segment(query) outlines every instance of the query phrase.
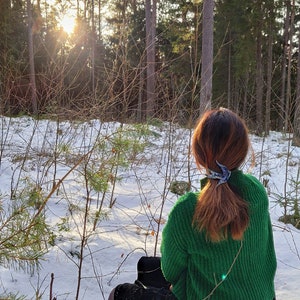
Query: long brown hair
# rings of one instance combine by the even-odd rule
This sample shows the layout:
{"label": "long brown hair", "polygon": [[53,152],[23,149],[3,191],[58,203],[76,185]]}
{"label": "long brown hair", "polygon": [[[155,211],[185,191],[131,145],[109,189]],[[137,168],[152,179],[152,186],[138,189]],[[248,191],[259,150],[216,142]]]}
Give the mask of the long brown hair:
{"label": "long brown hair", "polygon": [[[220,169],[217,162],[225,166],[231,171],[238,168],[245,160],[250,145],[247,128],[243,120],[237,114],[227,109],[222,108],[205,112],[196,127],[193,135],[192,144],[192,151],[198,168],[201,169],[211,170],[220,173]],[[249,221],[248,206],[246,202],[233,186],[228,183],[218,184],[218,180],[213,179],[209,179],[203,190],[200,193],[194,215],[193,223],[198,230],[204,230],[208,238],[212,241],[217,242],[228,238],[228,233],[233,239],[238,240],[242,239],[244,232],[248,225]]]}

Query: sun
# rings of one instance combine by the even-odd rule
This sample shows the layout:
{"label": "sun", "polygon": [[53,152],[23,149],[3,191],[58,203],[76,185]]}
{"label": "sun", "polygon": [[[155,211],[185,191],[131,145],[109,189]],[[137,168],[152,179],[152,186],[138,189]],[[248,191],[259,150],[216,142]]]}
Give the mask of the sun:
{"label": "sun", "polygon": [[65,32],[69,35],[73,33],[74,32],[75,24],[76,26],[76,21],[75,17],[74,17],[70,15],[66,15],[61,19],[60,24],[60,25]]}

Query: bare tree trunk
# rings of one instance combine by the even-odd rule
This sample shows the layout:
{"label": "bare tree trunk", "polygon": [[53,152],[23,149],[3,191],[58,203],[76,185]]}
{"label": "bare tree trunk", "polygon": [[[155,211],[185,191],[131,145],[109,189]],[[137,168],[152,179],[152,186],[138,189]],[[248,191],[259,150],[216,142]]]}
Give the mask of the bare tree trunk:
{"label": "bare tree trunk", "polygon": [[[228,46],[228,75],[227,92],[227,107],[230,108],[231,106],[232,101],[231,96],[231,57],[232,53],[231,48],[231,42],[230,42]],[[230,31],[230,36],[229,40],[231,41],[231,32]]]}
{"label": "bare tree trunk", "polygon": [[289,0],[285,2],[287,3],[286,7],[286,15],[284,29],[284,44],[282,61],[282,65],[281,86],[281,93],[280,97],[279,114],[279,130],[285,130],[284,127],[284,119],[285,103],[286,87],[287,69],[286,71],[287,61],[287,56],[289,37],[290,17],[290,13],[291,7],[290,2]]}
{"label": "bare tree trunk", "polygon": [[244,92],[243,99],[242,112],[242,116],[244,119],[248,118],[247,110],[248,106],[247,103],[248,105],[248,97],[249,81],[249,73],[247,70],[245,77],[245,86],[243,90]]}
{"label": "bare tree trunk", "polygon": [[146,104],[147,109],[146,113],[149,118],[153,117],[155,113],[156,89],[155,63],[155,48],[156,26],[156,0],[145,0],[146,29],[146,38],[147,68],[146,90],[147,98],[147,106]]}
{"label": "bare tree trunk", "polygon": [[[296,146],[300,147],[300,55],[298,55],[297,66],[297,74],[296,91],[295,110],[293,128],[293,139],[292,143],[295,147]],[[300,53],[300,32],[298,35],[298,53]]]}
{"label": "bare tree trunk", "polygon": [[83,15],[85,23],[87,20],[87,16],[88,2],[87,0],[83,0]]}
{"label": "bare tree trunk", "polygon": [[102,5],[101,1],[103,0],[98,0],[98,40],[101,41],[102,39],[102,11],[101,7],[102,9]]}
{"label": "bare tree trunk", "polygon": [[203,17],[202,40],[202,49],[201,80],[200,103],[200,114],[211,108],[212,90],[212,82],[213,60],[213,23],[214,19],[213,15],[214,5],[214,0],[204,0],[203,7]]}
{"label": "bare tree trunk", "polygon": [[137,115],[137,121],[140,122],[142,121],[142,106],[143,100],[142,102],[143,94],[144,76],[144,71],[142,67],[141,66],[141,62],[139,65],[139,91],[138,98]]}
{"label": "bare tree trunk", "polygon": [[293,0],[292,3],[290,19],[289,38],[289,44],[287,56],[288,61],[287,68],[287,82],[286,99],[286,103],[284,116],[284,125],[285,131],[287,131],[288,132],[291,126],[290,122],[290,118],[291,94],[291,74],[292,62],[293,42],[293,32],[295,13],[295,0]]}
{"label": "bare tree trunk", "polygon": [[28,25],[28,43],[29,57],[30,75],[30,79],[31,97],[32,109],[34,114],[37,114],[38,110],[37,105],[37,97],[36,88],[35,71],[34,56],[33,39],[33,35],[32,26],[33,22],[32,13],[32,9],[31,0],[27,0],[27,5]]}
{"label": "bare tree trunk", "polygon": [[256,44],[257,42],[256,57],[256,64],[257,62],[256,71],[256,126],[257,124],[256,133],[259,135],[261,135],[263,131],[263,86],[264,88],[263,81],[263,77],[262,56],[262,40],[261,23],[260,25],[257,32],[257,39]]}
{"label": "bare tree trunk", "polygon": [[268,48],[267,69],[267,81],[266,98],[265,119],[265,134],[269,136],[270,126],[270,120],[271,118],[270,113],[271,101],[272,81],[272,76],[273,56],[273,26],[274,10],[273,5],[272,3],[269,9],[269,21]]}
{"label": "bare tree trunk", "polygon": [[[190,49],[190,63],[192,83],[191,100],[189,112],[189,117],[188,122],[189,126],[193,126],[195,120],[199,118],[199,114],[197,111],[195,114],[195,103],[198,97],[198,95],[197,91],[199,80],[198,63],[199,57],[198,59],[199,45],[199,36],[200,22],[199,18],[200,14],[199,9],[200,5],[199,4],[194,2],[194,25],[195,23],[194,30],[194,44]],[[182,13],[182,19],[185,19],[186,17],[185,13]],[[172,85],[172,89],[174,92],[175,88],[174,85]],[[186,117],[181,115],[180,118],[181,119]]]}
{"label": "bare tree trunk", "polygon": [[94,5],[94,0],[91,0],[90,14],[92,25],[92,31],[90,35],[91,41],[91,73],[92,89],[93,95],[96,99],[95,90],[95,54],[96,36],[95,18]]}
{"label": "bare tree trunk", "polygon": [[76,7],[76,15],[78,19],[80,16],[80,0],[77,0],[76,4],[77,2]]}

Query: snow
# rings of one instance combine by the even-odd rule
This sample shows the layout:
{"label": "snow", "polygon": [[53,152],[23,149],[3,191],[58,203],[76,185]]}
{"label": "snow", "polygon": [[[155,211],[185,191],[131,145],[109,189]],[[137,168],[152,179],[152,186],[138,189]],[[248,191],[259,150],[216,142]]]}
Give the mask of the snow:
{"label": "snow", "polygon": [[[15,299],[49,299],[50,293],[58,299],[75,299],[78,286],[78,277],[80,250],[87,193],[84,178],[84,161],[93,170],[107,169],[110,163],[106,155],[112,158],[116,151],[127,150],[114,148],[117,134],[124,137],[124,132],[134,132],[137,127],[115,123],[102,123],[96,120],[83,123],[77,122],[58,122],[46,120],[35,120],[29,117],[11,118],[1,117],[0,150],[0,173],[1,179],[0,200],[5,210],[11,205],[10,195],[13,188],[29,189],[38,183],[42,188],[43,196],[47,196],[52,189],[53,179],[56,183],[74,167],[46,203],[45,210],[47,223],[55,235],[55,243],[49,247],[37,270],[19,268],[15,265],[1,263],[0,272],[0,299],[9,299],[8,295],[15,295]],[[159,255],[161,232],[170,210],[178,196],[172,194],[169,190],[170,183],[174,180],[187,180],[189,174],[192,180],[192,189],[197,190],[201,176],[193,163],[188,161],[189,130],[180,128],[174,124],[165,123],[158,126],[149,126],[147,134],[132,137],[144,145],[144,149],[128,150],[124,157],[126,164],[118,168],[118,178],[114,190],[110,187],[104,198],[101,219],[93,231],[94,216],[103,194],[91,189],[87,231],[87,241],[84,246],[81,276],[78,299],[107,299],[112,288],[120,283],[134,281],[136,277],[136,263],[142,255]],[[291,184],[292,180],[296,181],[300,163],[300,149],[291,145],[290,136],[273,131],[266,139],[251,135],[251,139],[256,161],[255,166],[251,169],[249,157],[243,168],[244,172],[250,171],[262,181],[267,182],[278,266],[275,280],[277,300],[299,300],[300,266],[300,231],[291,225],[287,225],[278,221],[284,210],[279,204],[278,197],[284,195],[284,191],[292,195],[295,185]],[[81,157],[88,159],[78,163]],[[83,156],[91,151],[91,156]],[[55,156],[57,164],[53,164]],[[112,202],[112,209],[108,206]]]}

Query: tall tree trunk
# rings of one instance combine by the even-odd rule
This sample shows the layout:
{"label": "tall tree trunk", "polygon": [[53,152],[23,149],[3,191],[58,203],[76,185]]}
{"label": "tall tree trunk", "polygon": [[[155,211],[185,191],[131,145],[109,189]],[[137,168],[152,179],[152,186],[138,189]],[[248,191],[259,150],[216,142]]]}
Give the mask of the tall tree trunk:
{"label": "tall tree trunk", "polygon": [[293,128],[293,139],[292,143],[295,147],[296,146],[300,147],[300,54],[300,33],[299,31],[298,38],[298,53],[297,68],[297,72],[296,91],[295,110]]}
{"label": "tall tree trunk", "polygon": [[213,14],[214,8],[214,0],[204,0],[203,7],[203,20],[202,25],[203,23],[202,34],[202,39],[201,76],[200,106],[200,114],[204,113],[207,110],[211,108],[212,90],[212,82],[213,60],[213,24],[214,18]]}
{"label": "tall tree trunk", "polygon": [[91,40],[91,73],[92,91],[93,95],[96,99],[95,90],[95,55],[96,37],[96,32],[95,19],[94,4],[94,0],[91,0],[90,15],[91,20],[92,24],[91,32],[90,36]]}
{"label": "tall tree trunk", "polygon": [[273,37],[271,32],[269,33],[268,42],[268,49],[267,68],[267,78],[266,97],[265,117],[265,135],[269,135],[270,128],[271,114],[271,101],[272,81],[272,77],[273,57]]}
{"label": "tall tree trunk", "polygon": [[256,133],[259,135],[261,135],[263,131],[263,86],[264,88],[263,81],[263,76],[262,55],[262,25],[260,21],[257,32],[256,49],[256,126],[257,124]]}
{"label": "tall tree trunk", "polygon": [[145,0],[145,5],[146,27],[146,48],[147,60],[146,65],[147,73],[146,86],[147,102],[146,107],[147,107],[146,111],[147,117],[152,118],[155,113],[156,89],[155,63],[155,49],[156,27],[156,0]]}
{"label": "tall tree trunk", "polygon": [[269,16],[268,17],[269,21],[268,22],[268,42],[267,73],[267,78],[266,97],[265,118],[265,134],[269,136],[270,126],[271,116],[270,112],[271,108],[271,101],[272,83],[272,79],[273,57],[273,33],[274,11],[274,0],[272,0],[267,3],[269,4],[268,11]]}
{"label": "tall tree trunk", "polygon": [[142,113],[143,99],[143,95],[144,77],[144,69],[142,66],[142,60],[139,64],[139,82],[138,97],[137,114],[137,120],[138,122],[142,122]]}
{"label": "tall tree trunk", "polygon": [[[198,98],[198,92],[197,92],[199,80],[199,71],[198,73],[199,65],[199,58],[198,54],[200,49],[199,48],[199,40],[200,18],[200,14],[199,10],[200,6],[198,2],[194,1],[194,25],[195,23],[194,32],[194,41],[193,46],[190,47],[190,60],[191,74],[192,84],[191,99],[189,113],[189,118],[188,122],[189,126],[193,126],[193,125],[195,121],[199,117],[199,113],[197,111],[195,114],[195,103],[199,102],[195,99]],[[182,12],[182,20],[186,19],[186,13]],[[174,92],[175,88],[174,85],[172,85],[172,89]]]}
{"label": "tall tree trunk", "polygon": [[248,92],[250,88],[249,85],[250,75],[248,70],[245,75],[245,87],[243,89],[243,96],[242,113],[242,117],[245,119],[249,117],[247,112],[248,106],[248,100],[249,102],[248,96]]}
{"label": "tall tree trunk", "polygon": [[285,100],[286,93],[287,63],[287,55],[288,51],[289,35],[290,21],[290,17],[291,5],[290,0],[286,0],[286,13],[284,29],[284,34],[283,38],[284,40],[283,51],[282,64],[281,85],[281,90],[279,110],[279,130],[285,130],[284,126],[284,122]]}
{"label": "tall tree trunk", "polygon": [[231,36],[231,32],[229,32],[229,40],[230,42],[228,46],[228,73],[227,94],[227,107],[230,108],[231,106],[232,101],[231,96],[231,75],[232,77],[231,72],[232,65],[231,62],[232,51]]}
{"label": "tall tree trunk", "polygon": [[98,40],[101,41],[102,41],[102,0],[98,0]]}
{"label": "tall tree trunk", "polygon": [[80,0],[77,0],[76,3],[76,12],[77,20],[80,16]]}
{"label": "tall tree trunk", "polygon": [[285,131],[289,131],[291,126],[290,121],[290,116],[291,96],[291,73],[292,63],[293,43],[293,38],[295,10],[295,0],[292,0],[291,14],[290,16],[289,37],[289,44],[287,56],[287,82],[286,97],[286,101],[284,117],[284,125]]}
{"label": "tall tree trunk", "polygon": [[27,0],[27,5],[28,25],[28,45],[29,57],[30,75],[30,79],[31,97],[32,109],[34,114],[37,114],[38,110],[37,105],[37,99],[36,86],[35,73],[34,54],[33,39],[33,35],[32,24],[33,26],[32,9],[31,0]]}

